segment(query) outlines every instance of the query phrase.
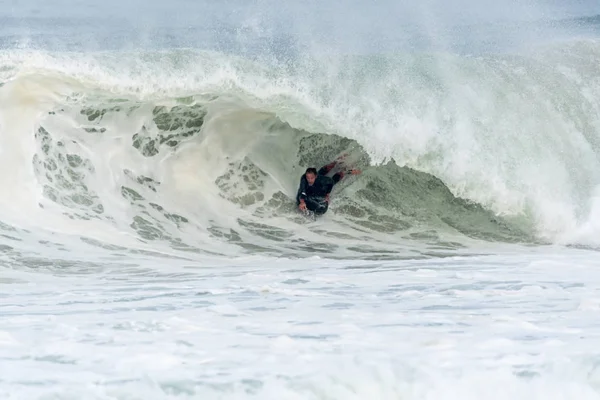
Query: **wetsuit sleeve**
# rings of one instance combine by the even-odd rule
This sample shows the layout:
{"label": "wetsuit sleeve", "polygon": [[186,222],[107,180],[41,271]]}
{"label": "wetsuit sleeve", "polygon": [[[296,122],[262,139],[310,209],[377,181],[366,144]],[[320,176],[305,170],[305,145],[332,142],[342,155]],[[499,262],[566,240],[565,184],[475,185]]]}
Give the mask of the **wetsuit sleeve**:
{"label": "wetsuit sleeve", "polygon": [[345,173],[342,171],[340,171],[332,176],[333,183],[334,185],[338,183],[344,177]]}
{"label": "wetsuit sleeve", "polygon": [[318,170],[318,175],[325,175],[333,168],[334,168],[337,163],[336,161],[333,162],[328,164],[322,167]]}
{"label": "wetsuit sleeve", "polygon": [[297,194],[296,199],[297,204],[301,203],[300,202],[300,198],[306,201],[307,196],[306,195],[305,190],[307,183],[305,176],[303,175],[300,181],[300,183]]}

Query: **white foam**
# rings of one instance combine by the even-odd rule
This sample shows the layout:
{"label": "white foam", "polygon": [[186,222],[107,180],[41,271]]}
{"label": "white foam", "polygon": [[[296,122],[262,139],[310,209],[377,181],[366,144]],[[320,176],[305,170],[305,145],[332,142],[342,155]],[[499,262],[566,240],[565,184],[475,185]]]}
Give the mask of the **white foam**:
{"label": "white foam", "polygon": [[[483,397],[498,399],[597,399],[598,390],[593,349],[598,328],[587,309],[577,309],[581,297],[592,299],[600,280],[594,255],[584,251],[564,250],[507,256],[473,257],[445,260],[373,262],[305,260],[258,258],[243,260],[170,260],[167,267],[161,259],[129,257],[128,263],[143,263],[144,275],[120,274],[116,264],[113,273],[95,272],[76,274],[77,266],[66,279],[43,269],[29,275],[3,268],[2,277],[27,278],[27,283],[15,287],[13,301],[19,308],[4,308],[2,338],[13,338],[19,345],[0,340],[1,356],[12,361],[3,371],[0,392],[17,397],[93,398],[108,395],[118,398],[149,393],[144,397],[277,398],[479,399]],[[517,283],[529,287],[544,286],[552,278],[568,286],[561,290],[550,285],[544,295],[516,289],[510,298],[496,288]],[[298,287],[304,292],[302,300],[285,291],[257,293],[255,287],[286,287]],[[474,299],[454,297],[447,288],[473,286]],[[438,275],[427,277],[414,272],[415,263],[426,263]],[[411,288],[420,296],[397,298],[394,291]],[[480,274],[481,278],[473,282],[468,272]],[[577,265],[580,274],[571,274],[571,264]],[[234,281],[239,290],[225,290]]]}
{"label": "white foam", "polygon": [[[115,192],[122,180],[122,168],[161,177],[174,191],[161,193],[172,200],[172,208],[192,212],[202,226],[212,217],[194,211],[194,198],[217,216],[229,215],[234,220],[238,210],[221,202],[211,179],[230,162],[243,158],[252,149],[252,161],[270,174],[268,192],[282,190],[292,195],[296,184],[289,179],[295,160],[285,158],[290,141],[270,139],[266,131],[259,129],[261,114],[252,114],[254,123],[234,114],[242,106],[254,107],[274,114],[296,127],[318,132],[337,133],[356,140],[368,151],[375,163],[392,157],[400,164],[429,172],[442,179],[455,194],[474,200],[500,214],[534,219],[540,236],[563,243],[597,244],[592,188],[600,170],[592,144],[599,132],[584,127],[600,127],[596,113],[586,111],[600,108],[595,97],[577,95],[592,92],[596,70],[570,62],[568,51],[552,50],[530,54],[531,59],[500,58],[467,59],[441,54],[447,68],[440,72],[433,60],[412,57],[385,60],[391,67],[371,70],[353,59],[307,58],[297,65],[296,75],[285,75],[280,68],[213,53],[187,50],[147,53],[111,53],[85,54],[13,50],[0,53],[0,61],[5,67],[3,78],[11,81],[0,89],[3,114],[0,118],[2,149],[21,149],[5,156],[3,167],[16,171],[4,177],[3,187],[20,187],[0,202],[10,217],[15,217],[25,205],[28,216],[52,217],[36,208],[43,194],[32,174],[30,160],[36,149],[31,134],[44,119],[46,112],[67,102],[65,96],[73,94],[82,101],[97,96],[128,98],[152,104],[168,104],[172,98],[193,95],[215,94],[235,96],[236,100],[213,103],[202,137],[173,157],[146,160],[130,147],[131,134],[151,117],[141,111],[109,122],[110,127],[101,141],[88,139],[81,150],[95,158],[96,178],[88,183],[99,191],[116,218],[128,219],[128,206]],[[82,138],[75,114],[55,127],[65,137]],[[590,52],[590,57],[598,57],[598,45],[591,40],[577,50]],[[67,223],[58,219],[51,225],[66,232],[82,228],[66,229]],[[413,65],[418,65],[429,78],[415,75]],[[108,232],[106,225],[91,230]],[[388,84],[404,88],[400,94]],[[561,104],[574,104],[563,111]],[[344,80],[338,76],[344,66]],[[72,228],[77,222],[67,221]]]}

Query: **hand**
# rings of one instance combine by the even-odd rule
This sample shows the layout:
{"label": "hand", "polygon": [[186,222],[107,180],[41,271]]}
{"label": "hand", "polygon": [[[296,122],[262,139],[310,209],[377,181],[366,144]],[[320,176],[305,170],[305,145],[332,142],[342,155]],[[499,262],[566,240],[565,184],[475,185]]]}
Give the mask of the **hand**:
{"label": "hand", "polygon": [[307,207],[306,209],[306,205],[304,201],[301,201],[299,205],[299,209],[302,211],[306,211]]}
{"label": "hand", "polygon": [[325,199],[325,200],[328,204],[330,201],[330,197],[329,193],[327,193]]}
{"label": "hand", "polygon": [[353,169],[349,172],[353,175],[356,175],[361,174],[361,171],[357,169]]}

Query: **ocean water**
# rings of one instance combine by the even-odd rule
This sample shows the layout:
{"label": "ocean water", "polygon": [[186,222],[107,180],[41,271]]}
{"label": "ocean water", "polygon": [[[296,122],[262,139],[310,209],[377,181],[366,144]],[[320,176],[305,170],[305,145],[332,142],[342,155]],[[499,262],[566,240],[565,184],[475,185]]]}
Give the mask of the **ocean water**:
{"label": "ocean water", "polygon": [[[600,10],[593,2],[510,2],[501,7],[490,2],[359,3],[189,2],[178,0],[169,3],[13,2],[0,9],[0,397],[4,399],[557,399],[600,399],[600,327],[596,321],[600,308]],[[308,166],[320,167],[340,157],[339,169],[360,168],[361,175],[346,176],[334,189],[329,212],[319,219],[307,218],[296,210],[295,196],[301,175]]]}

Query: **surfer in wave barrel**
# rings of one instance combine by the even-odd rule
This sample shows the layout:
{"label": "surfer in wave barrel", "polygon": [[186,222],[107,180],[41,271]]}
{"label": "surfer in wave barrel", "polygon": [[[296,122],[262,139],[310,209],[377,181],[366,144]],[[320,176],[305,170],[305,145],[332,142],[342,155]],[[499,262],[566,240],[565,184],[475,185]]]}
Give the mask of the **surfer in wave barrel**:
{"label": "surfer in wave barrel", "polygon": [[333,170],[340,161],[343,156],[317,170],[313,167],[307,168],[300,181],[300,185],[297,193],[296,200],[297,205],[300,211],[304,212],[311,211],[316,215],[321,215],[327,212],[330,200],[330,193],[335,185],[348,173],[354,175],[362,173],[357,169],[352,169],[346,172],[342,171],[337,172],[330,177],[326,175]]}

